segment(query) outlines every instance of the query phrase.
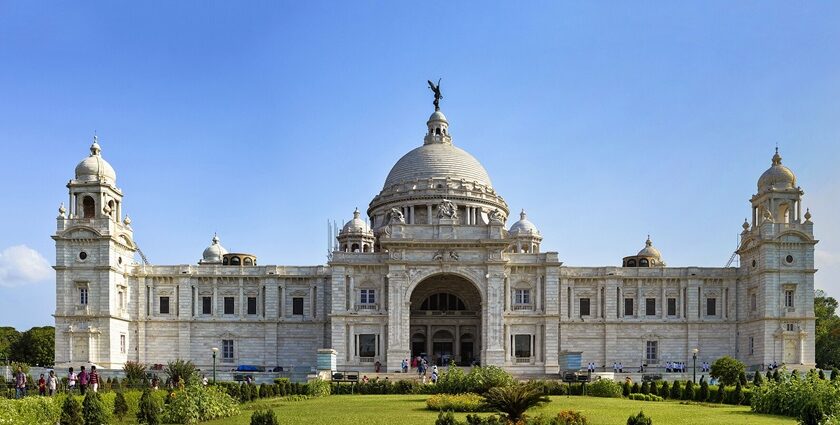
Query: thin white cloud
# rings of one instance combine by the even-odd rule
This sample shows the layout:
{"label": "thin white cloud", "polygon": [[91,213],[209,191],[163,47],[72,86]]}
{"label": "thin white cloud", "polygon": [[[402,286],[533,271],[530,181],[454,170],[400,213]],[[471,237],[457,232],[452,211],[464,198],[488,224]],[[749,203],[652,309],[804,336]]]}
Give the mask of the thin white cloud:
{"label": "thin white cloud", "polygon": [[43,282],[53,276],[53,271],[50,265],[47,261],[40,253],[25,245],[16,245],[3,249],[0,253],[0,287],[14,287]]}

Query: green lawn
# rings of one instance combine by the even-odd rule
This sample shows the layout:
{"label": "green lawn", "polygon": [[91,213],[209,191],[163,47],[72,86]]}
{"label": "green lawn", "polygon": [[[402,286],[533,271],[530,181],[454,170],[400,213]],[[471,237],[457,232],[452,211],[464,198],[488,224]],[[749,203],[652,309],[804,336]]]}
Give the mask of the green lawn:
{"label": "green lawn", "polygon": [[[240,424],[249,424],[251,413],[258,408],[271,407],[277,414],[282,424],[331,425],[391,425],[396,424],[415,425],[433,425],[437,414],[425,409],[425,395],[399,395],[387,396],[379,395],[349,396],[343,395],[300,401],[283,401],[279,399],[257,402],[243,406],[243,413],[237,417],[208,422],[215,425]],[[748,407],[683,405],[676,402],[650,402],[576,396],[568,397],[551,397],[552,402],[528,412],[532,415],[541,413],[553,414],[563,409],[581,410],[588,418],[591,425],[625,425],[628,416],[642,410],[652,417],[655,425],[701,424],[705,425],[762,424],[796,424],[795,420],[783,417],[754,414],[750,412]],[[462,420],[465,414],[458,414]]]}

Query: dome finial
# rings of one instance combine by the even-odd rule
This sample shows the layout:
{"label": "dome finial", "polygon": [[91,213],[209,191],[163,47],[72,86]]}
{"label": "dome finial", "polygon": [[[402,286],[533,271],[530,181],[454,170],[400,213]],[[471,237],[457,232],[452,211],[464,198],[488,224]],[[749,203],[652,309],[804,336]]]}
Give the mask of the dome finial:
{"label": "dome finial", "polygon": [[743,230],[746,231],[748,230],[750,226],[748,221],[746,217],[744,220],[744,223],[742,225]]}
{"label": "dome finial", "polygon": [[649,233],[647,236],[646,243],[645,241],[646,246],[652,246],[652,242],[650,238],[650,237]]}
{"label": "dome finial", "polygon": [[440,111],[439,102],[443,97],[441,93],[440,87],[440,83],[441,79],[439,79],[437,84],[433,83],[431,80],[427,80],[429,88],[433,91],[434,95],[434,99],[433,103],[435,107],[435,111]]}
{"label": "dome finial", "polygon": [[66,213],[66,209],[63,202],[62,202],[58,210],[59,214],[59,218],[64,218]]}
{"label": "dome finial", "polygon": [[92,146],[90,146],[91,156],[99,156],[101,151],[100,145],[98,143],[98,137],[95,130]]}
{"label": "dome finial", "polygon": [[810,223],[812,215],[811,214],[809,208],[806,208],[806,212],[805,215],[804,213],[805,223]]}
{"label": "dome finial", "polygon": [[779,155],[779,151],[778,146],[776,146],[774,155],[772,158],[772,165],[781,165],[782,161],[782,157]]}
{"label": "dome finial", "polygon": [[123,221],[124,225],[129,226],[131,225],[132,221],[130,218],[130,217],[127,213]]}
{"label": "dome finial", "polygon": [[212,242],[214,245],[219,244],[220,240],[216,232],[214,232],[214,237],[212,238]]}
{"label": "dome finial", "polygon": [[354,217],[354,219],[356,219],[360,218],[360,212],[358,208],[359,207],[356,207],[353,213]]}
{"label": "dome finial", "polygon": [[525,208],[522,208],[520,214],[520,219],[524,220],[525,218],[526,220],[526,213],[524,209]]}

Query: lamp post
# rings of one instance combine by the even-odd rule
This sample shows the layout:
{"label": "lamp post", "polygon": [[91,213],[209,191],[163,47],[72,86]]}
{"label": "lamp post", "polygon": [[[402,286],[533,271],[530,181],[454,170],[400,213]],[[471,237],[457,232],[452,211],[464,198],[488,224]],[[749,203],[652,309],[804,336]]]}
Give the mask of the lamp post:
{"label": "lamp post", "polygon": [[696,382],[696,366],[697,354],[699,350],[696,348],[695,347],[692,351],[693,355],[693,378],[692,382]]}
{"label": "lamp post", "polygon": [[216,362],[217,352],[220,350],[216,347],[212,347],[213,367],[213,383],[215,386],[216,382]]}

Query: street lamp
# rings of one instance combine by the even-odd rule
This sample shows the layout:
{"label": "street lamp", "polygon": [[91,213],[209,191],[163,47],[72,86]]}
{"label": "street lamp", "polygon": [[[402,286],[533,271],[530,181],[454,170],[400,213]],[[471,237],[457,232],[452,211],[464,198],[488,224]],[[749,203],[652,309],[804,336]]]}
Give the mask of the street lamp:
{"label": "street lamp", "polygon": [[693,356],[693,378],[692,382],[696,382],[696,366],[697,354],[699,351],[699,349],[695,348],[692,350]]}
{"label": "street lamp", "polygon": [[213,364],[213,383],[215,386],[216,382],[216,362],[217,352],[220,350],[216,347],[214,347],[210,350],[212,350]]}

